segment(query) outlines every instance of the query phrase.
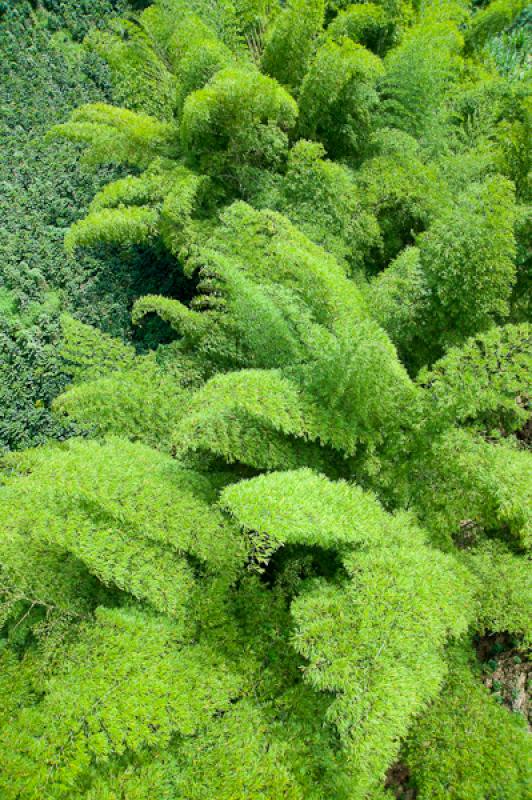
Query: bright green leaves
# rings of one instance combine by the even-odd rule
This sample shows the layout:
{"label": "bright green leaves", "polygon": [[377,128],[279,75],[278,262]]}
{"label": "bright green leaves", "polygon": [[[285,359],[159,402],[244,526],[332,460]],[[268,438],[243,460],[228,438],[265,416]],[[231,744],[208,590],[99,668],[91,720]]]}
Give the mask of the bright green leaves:
{"label": "bright green leaves", "polygon": [[442,359],[435,364],[431,371],[424,371],[418,377],[419,382],[428,389],[430,401],[439,417],[461,422],[480,422],[487,431],[499,422],[513,430],[523,425],[530,415],[527,408],[530,374],[532,367],[532,344],[529,324],[497,327],[470,339],[460,348],[451,348]]}
{"label": "bright green leaves", "polygon": [[[300,233],[285,217],[270,211],[258,212],[243,203],[236,203],[224,214],[221,226],[198,256],[201,280],[209,291],[201,300],[209,310],[202,313],[212,324],[211,332],[201,341],[201,348],[211,347],[219,357],[226,352],[233,365],[277,367],[301,390],[306,425],[285,432],[315,440],[351,455],[359,442],[369,445],[382,441],[390,430],[402,424],[408,425],[416,406],[416,392],[385,333],[366,316],[361,293],[338,262]],[[181,328],[186,335],[185,321],[195,326],[198,314],[167,300],[167,312],[179,314]],[[280,463],[276,466],[298,466],[301,462]],[[223,377],[229,387],[232,378]],[[211,311],[208,304],[212,296]]]}
{"label": "bright green leaves", "polygon": [[[117,797],[138,800],[174,800],[177,796],[193,800],[233,800],[247,795],[259,800],[311,800],[301,787],[304,777],[300,764],[291,760],[291,747],[286,743],[281,724],[273,725],[255,704],[243,698],[228,710],[213,717],[197,735],[184,738],[167,752],[137,759],[120,770],[119,765],[110,776],[97,778],[87,796],[87,800],[106,800]],[[323,794],[319,791],[311,799],[322,798]],[[303,771],[309,769],[309,763],[304,762]]]}
{"label": "bright green leaves", "polygon": [[408,428],[414,423],[418,410],[419,396],[387,335],[373,320],[364,320],[352,328],[340,332],[337,338],[322,338],[314,356],[309,362],[294,370],[307,395],[313,399],[320,422],[318,428],[320,437],[337,449],[352,455],[360,443],[372,448],[391,437],[395,437],[402,426]]}
{"label": "bright green leaves", "polygon": [[38,460],[29,476],[12,479],[2,491],[1,501],[4,518],[6,543],[13,537],[29,536],[30,544],[50,547],[72,554],[106,585],[114,585],[140,599],[148,600],[156,608],[181,619],[194,584],[193,566],[186,559],[187,554],[200,561],[206,571],[223,572],[229,579],[237,565],[245,557],[239,538],[218,512],[210,509],[204,498],[209,484],[192,473],[181,470],[172,459],[144,446],[131,444],[119,439],[112,439],[105,443],[73,441],[67,449],[51,450]]}
{"label": "bright green leaves", "polygon": [[[94,32],[89,39],[89,45],[107,61],[115,79],[115,95],[129,108],[145,111],[162,119],[173,119],[180,114],[184,100],[188,94],[204,86],[217,71],[235,62],[235,56],[227,45],[219,37],[212,9],[203,9],[203,18],[193,11],[201,12],[201,8],[189,9],[182,3],[169,3],[162,1],[149,6],[134,22],[128,19],[115,22],[112,32]],[[227,33],[231,36],[227,19]]]}
{"label": "bright green leaves", "polygon": [[128,176],[107,184],[100,192],[96,194],[90,206],[90,212],[98,212],[105,210],[120,208],[124,206],[137,206],[150,205],[163,199],[165,193],[164,189],[166,184],[164,172],[147,170],[142,176]]}
{"label": "bright green leaves", "polygon": [[513,187],[502,177],[489,178],[484,184],[474,186],[462,195],[454,207],[443,213],[420,241],[421,260],[432,297],[431,325],[438,329],[441,341],[448,343],[455,337],[447,331],[459,331],[460,338],[473,334],[488,326],[492,318],[503,317],[508,313],[508,301],[515,278],[515,244],[513,230],[515,218],[515,205]]}
{"label": "bright green leaves", "polygon": [[366,315],[360,291],[347,277],[341,265],[321,248],[314,244],[283,216],[269,211],[258,212],[245,203],[236,203],[224,213],[222,225],[212,238],[210,245],[239,263],[240,268],[256,282],[269,286],[281,286],[294,293],[308,309],[316,322],[335,332],[351,329]]}
{"label": "bright green leaves", "polygon": [[205,165],[218,170],[226,164],[229,168],[233,161],[253,163],[257,166],[275,166],[287,151],[287,139],[286,132],[294,127],[297,117],[297,105],[291,96],[275,81],[254,70],[238,68],[227,68],[217,73],[207,86],[189,95],[185,102],[181,124],[181,136],[184,147]]}
{"label": "bright green leaves", "polygon": [[[214,377],[193,397],[177,430],[174,441],[178,451],[209,450],[232,462],[237,461],[263,469],[296,467],[316,463],[317,453],[303,446],[305,441],[315,442],[351,456],[359,445],[377,446],[402,425],[409,426],[414,422],[419,398],[385,335],[371,322],[361,324],[354,330],[352,343],[343,347],[333,337],[323,338],[323,351],[305,363],[284,373],[271,370],[244,370]],[[376,381],[382,393],[377,397],[372,390]],[[304,440],[297,447],[286,436]],[[327,395],[331,406],[325,405]]]}
{"label": "bright green leaves", "polygon": [[[319,583],[292,603],[297,629],[295,646],[310,662],[304,673],[314,687],[339,694],[329,711],[329,718],[336,724],[353,768],[359,797],[380,779],[397,750],[397,737],[405,734],[411,717],[437,690],[444,668],[440,652],[448,634],[458,635],[468,625],[472,593],[467,587],[467,575],[452,559],[430,550],[423,542],[422,534],[405,518],[386,515],[373,496],[345,483],[332,483],[308,470],[259,477],[224,490],[221,504],[233,514],[251,538],[259,557],[266,560],[279,545],[295,544],[344,551],[344,564],[353,581],[342,587]],[[425,672],[421,680],[417,674],[423,663]]]}
{"label": "bright green leaves", "polygon": [[507,709],[498,706],[481,684],[480,676],[473,671],[462,654],[452,654],[453,665],[440,697],[417,723],[405,749],[405,761],[413,776],[413,784],[420,800],[447,800],[450,796],[457,800],[488,800],[494,796],[504,800],[526,800],[530,793],[530,745],[526,727],[519,715],[509,713]]}
{"label": "bright green leaves", "polygon": [[116,180],[108,184],[99,192],[95,196],[90,206],[90,212],[96,212],[107,209],[113,209],[131,206],[157,206],[165,201],[172,202],[173,207],[178,200],[169,201],[168,198],[176,195],[183,194],[182,206],[190,213],[192,209],[190,202],[185,199],[188,187],[204,183],[205,179],[199,177],[181,165],[176,165],[174,161],[161,158],[156,158],[141,176],[130,176]]}
{"label": "bright green leaves", "polygon": [[[236,203],[224,214],[220,227],[190,263],[199,267],[201,293],[193,303],[201,312],[192,310],[175,300],[147,297],[136,304],[134,319],[155,310],[184,336],[183,346],[206,364],[208,370],[247,367],[248,371],[213,379],[194,399],[175,439],[177,448],[207,449],[237,461],[264,468],[286,468],[304,465],[301,452],[291,454],[292,446],[276,437],[270,456],[264,449],[264,424],[285,435],[314,440],[351,455],[359,443],[371,446],[381,442],[401,425],[410,425],[417,405],[417,394],[385,333],[371,320],[367,319],[360,292],[339,263],[295,228],[285,216],[269,211],[257,212],[245,203]],[[272,398],[297,396],[296,415],[290,424],[280,423],[279,408],[272,408],[267,398],[269,390]],[[249,416],[248,402],[255,405],[253,431],[244,448],[238,446],[246,437],[241,413]],[[271,372],[259,373],[255,367],[282,369],[284,374]],[[284,390],[271,385],[272,380],[286,383]],[[239,387],[249,387],[249,399]],[[257,448],[254,457],[249,447]]]}
{"label": "bright green leaves", "polygon": [[479,577],[478,586],[479,612],[478,627],[479,633],[492,632],[509,633],[524,637],[526,642],[532,641],[532,622],[530,611],[532,604],[532,580],[530,559],[515,555],[499,543],[487,541],[466,556],[467,567]]}
{"label": "bright green leaves", "polygon": [[287,7],[283,9],[275,21],[271,31],[262,57],[261,66],[265,73],[275,78],[282,84],[288,87],[290,91],[297,93],[307,69],[308,63],[316,47],[318,36],[322,29],[324,17],[324,0],[291,0]]}
{"label": "bright green leaves", "polygon": [[[68,497],[63,502],[63,508],[54,508],[58,498],[47,488],[34,488],[30,483],[24,486],[28,503],[36,504],[30,508],[21,503],[19,487],[11,487],[2,494],[3,510],[9,514],[11,521],[7,529],[7,537],[18,535],[20,547],[29,528],[33,531],[30,545],[40,541],[52,551],[57,550],[72,554],[104,585],[117,587],[139,599],[148,601],[156,608],[183,622],[185,605],[194,585],[193,574],[186,561],[158,543],[140,540],[129,532],[127,523],[117,522],[102,511],[91,512],[79,507],[80,502]],[[18,506],[17,514],[12,510],[16,502]],[[65,508],[69,498],[71,508]]]}
{"label": "bright green leaves", "polygon": [[221,505],[233,515],[242,527],[252,537],[256,551],[273,552],[280,546],[294,544],[332,549],[363,544],[374,547],[389,546],[397,541],[419,545],[423,540],[416,528],[407,528],[405,537],[395,519],[384,512],[375,497],[356,486],[342,481],[334,483],[309,469],[290,472],[281,472],[259,476],[226,488],[221,495]]}
{"label": "bright green leaves", "polygon": [[320,48],[311,64],[302,84],[300,98],[300,120],[299,129],[302,136],[320,141],[324,144],[329,155],[337,157],[361,155],[372,127],[372,116],[376,108],[378,99],[375,88],[377,81],[385,71],[378,57],[360,45],[345,39],[339,44],[329,40]]}
{"label": "bright green leaves", "polygon": [[307,434],[301,400],[296,386],[277,372],[262,370],[245,370],[215,377],[196,393],[189,406],[187,413],[176,431],[175,442],[179,453],[202,450],[221,456],[229,463],[236,461],[262,469],[268,469],[295,466],[301,463],[305,455],[289,441],[288,436],[303,437]]}
{"label": "bright green leaves", "polygon": [[[25,530],[16,529],[20,516],[4,521],[0,549],[0,586],[1,608],[0,619],[2,626],[12,624],[15,630],[11,632],[7,626],[5,633],[7,637],[17,639],[17,631],[21,642],[34,626],[50,623],[50,628],[59,620],[75,621],[89,613],[100,593],[100,585],[79,560],[58,547],[28,536]],[[17,502],[16,494],[12,491],[7,498],[4,489],[2,497],[7,500],[5,508],[11,518],[13,507],[8,504]],[[46,635],[46,624],[42,631]]]}
{"label": "bright green leaves", "polygon": [[179,81],[180,87],[180,95],[179,100],[180,110],[187,95],[205,86],[213,76],[223,68],[229,67],[234,60],[234,56],[226,45],[218,39],[214,31],[210,28],[195,14],[186,13],[176,26],[167,46],[168,58]]}
{"label": "bright green leaves", "polygon": [[143,443],[167,451],[171,450],[171,432],[186,409],[191,390],[184,385],[188,383],[186,371],[166,369],[150,356],[137,359],[131,368],[119,369],[110,374],[71,387],[54,401],[53,409],[100,437],[112,434]]}
{"label": "bright green leaves", "polygon": [[207,313],[212,312],[212,318],[215,324],[203,344],[206,357],[224,369],[238,366],[256,368],[280,368],[301,360],[307,349],[304,332],[305,322],[309,321],[309,314],[295,293],[288,288],[270,283],[257,283],[251,274],[247,274],[241,261],[213,253],[202,254],[201,280],[200,287],[203,293],[197,299],[197,305]]}
{"label": "bright green leaves", "polygon": [[[395,127],[422,139],[436,147],[440,144],[439,131],[444,99],[453,83],[458,80],[462,68],[461,49],[464,41],[455,21],[432,21],[429,17],[407,31],[399,45],[388,53],[385,60],[386,74],[381,84],[382,98],[381,112],[383,124],[389,127]],[[441,8],[453,4],[437,4]]]}
{"label": "bright green leaves", "polygon": [[373,136],[372,143],[378,153],[365,161],[356,175],[357,189],[365,204],[374,213],[379,225],[380,240],[374,247],[373,259],[368,264],[372,272],[391,265],[391,261],[407,246],[413,243],[415,234],[425,230],[441,208],[446,199],[448,190],[435,165],[424,163],[419,146],[414,138],[398,130],[381,129]]}
{"label": "bright green leaves", "polygon": [[373,248],[379,247],[379,230],[375,217],[365,209],[361,194],[357,189],[354,173],[345,167],[323,158],[325,151],[321,143],[299,140],[289,152],[287,170],[275,193],[265,193],[265,197],[259,196],[260,204],[286,214],[294,225],[312,240],[341,261],[346,261],[352,270],[361,269]]}
{"label": "bright green leaves", "polygon": [[119,103],[132,110],[143,112],[170,121],[176,109],[179,84],[174,74],[169,70],[167,61],[161,52],[154,37],[155,31],[149,30],[147,23],[148,14],[144,14],[138,23],[126,19],[114,21],[107,31],[93,30],[87,38],[87,46],[105,60],[109,66],[113,77],[114,96]]}
{"label": "bright green leaves", "polygon": [[174,256],[180,258],[193,248],[197,237],[201,238],[201,224],[195,216],[201,214],[201,207],[206,199],[209,187],[209,179],[205,176],[199,176],[185,168],[179,166],[174,173],[174,178],[170,184],[162,205],[159,226],[161,238],[166,247]]}
{"label": "bright green leaves", "polygon": [[82,626],[77,643],[71,647],[59,672],[48,682],[44,699],[36,707],[23,710],[8,729],[4,729],[0,742],[3,766],[0,788],[5,799],[41,800],[44,790],[49,798],[69,798],[83,785],[91,767],[128,752],[140,752],[148,747],[164,747],[176,731],[185,736],[192,735],[214,715],[228,710],[231,699],[239,695],[239,680],[218,660],[198,646],[182,647],[180,633],[170,621],[138,610],[114,610],[101,608],[97,612],[95,622]]}
{"label": "bright green leaves", "polygon": [[178,761],[181,767],[176,776],[175,788],[179,796],[192,800],[227,800],[248,796],[256,800],[304,800],[305,796],[291,771],[290,752],[283,740],[280,725],[278,731],[272,731],[252,702],[244,700],[235,705],[229,713],[210,722],[202,738],[186,740],[179,752]]}
{"label": "bright green leaves", "polygon": [[[224,175],[227,169],[234,171],[237,184],[244,179],[248,164],[257,169],[281,163],[288,148],[287,132],[295,126],[298,108],[291,96],[274,81],[263,75],[244,59],[239,62],[210,26],[180,4],[170,6],[160,3],[146,11],[134,22],[127,20],[117,23],[115,32],[94,34],[91,45],[108,60],[114,73],[122,78],[122,98],[128,107],[122,108],[101,103],[84,106],[76,111],[68,122],[55,128],[54,134],[86,146],[84,158],[89,165],[104,163],[126,165],[140,170],[141,174],[121,179],[107,187],[97,197],[88,217],[73,227],[67,237],[67,248],[71,251],[77,246],[91,246],[99,242],[121,245],[138,245],[159,236],[175,256],[195,237],[189,225],[191,214],[201,202],[205,176],[191,173],[176,159],[184,157],[203,165],[203,171]],[[234,194],[236,186],[231,185],[228,190]]]}
{"label": "bright green leaves", "polygon": [[138,325],[148,313],[156,313],[177,332],[192,339],[200,335],[207,322],[198,312],[193,311],[178,301],[160,296],[147,295],[139,299],[135,304],[132,315],[133,322]]}
{"label": "bright green leaves", "polygon": [[163,159],[155,159],[148,169],[139,177],[130,176],[109,184],[95,196],[88,215],[70,228],[65,238],[66,251],[72,254],[76,248],[103,245],[125,247],[148,243],[156,237],[160,237],[170,251],[177,257],[185,246],[190,247],[195,235],[193,216],[204,199],[207,178],[196,175],[184,167]]}
{"label": "bright green leaves", "polygon": [[345,483],[333,483],[308,470],[261,476],[224,489],[221,505],[233,514],[248,534],[260,560],[267,561],[278,547],[288,544],[339,550],[351,581],[337,585],[323,581],[312,583],[291,605],[297,628],[293,645],[308,661],[304,677],[314,688],[337,695],[326,715],[337,727],[353,777],[353,796],[362,798],[378,784],[398,750],[398,739],[405,735],[412,717],[436,694],[445,670],[443,647],[448,637],[461,635],[468,626],[473,610],[473,578],[452,558],[432,550],[424,543],[423,534],[406,517],[387,515],[373,496]]}
{"label": "bright green leaves", "polygon": [[458,535],[461,522],[480,526],[482,531],[490,531],[524,549],[530,548],[532,529],[532,456],[528,451],[506,442],[491,444],[465,430],[453,430],[435,441],[427,462],[421,464],[413,496],[427,526],[449,538],[453,534]]}
{"label": "bright green leaves", "polygon": [[516,277],[514,226],[516,209],[513,189],[510,183],[500,176],[495,176],[480,184],[474,184],[452,203],[447,204],[438,213],[427,231],[417,238],[418,248],[403,251],[398,257],[371,285],[369,300],[377,318],[390,334],[406,359],[416,364],[430,362],[445,346],[460,344],[466,337],[479,333],[508,314],[508,303]]}
{"label": "bright green leaves", "polygon": [[135,350],[121,341],[77,320],[69,315],[63,315],[61,322],[63,337],[60,350],[60,354],[64,362],[64,369],[75,383],[93,380],[120,369],[127,369],[133,367],[135,360]]}
{"label": "bright green leaves", "polygon": [[105,244],[112,244],[125,247],[147,242],[155,236],[157,228],[158,213],[150,207],[138,207],[107,209],[93,213],[71,227],[65,239],[65,247],[68,254],[72,255],[77,247],[84,247]]}
{"label": "bright green leaves", "polygon": [[445,669],[443,647],[448,637],[460,635],[468,624],[472,592],[464,585],[465,571],[460,571],[453,560],[423,546],[416,548],[386,546],[354,554],[345,563],[353,579],[342,588],[320,583],[294,601],[292,607],[297,629],[294,639],[295,647],[308,661],[304,677],[316,689],[335,693],[336,697],[326,716],[337,726],[353,778],[353,797],[362,798],[381,781],[388,766],[397,755],[400,739],[405,735],[414,716],[437,694]]}
{"label": "bright green leaves", "polygon": [[381,550],[356,553],[345,563],[354,580],[343,588],[319,584],[294,602],[293,611],[298,630],[295,636],[295,647],[309,660],[304,676],[316,689],[336,693],[327,717],[337,726],[354,779],[353,797],[362,798],[382,780],[387,767],[398,753],[398,739],[404,736],[412,719],[437,692],[445,670],[442,648],[448,636],[462,634],[468,622],[467,607],[471,605],[470,591],[464,586],[464,576],[452,560],[423,546],[413,549],[384,546]]}
{"label": "bright green leaves", "polygon": [[[89,43],[112,67],[117,105],[83,106],[56,134],[85,146],[87,163],[121,166],[66,237],[67,247],[118,246],[137,250],[132,323],[149,325],[155,313],[175,332],[175,341],[147,355],[66,316],[60,356],[73,385],[55,401],[55,408],[83,430],[84,438],[6,459],[0,492],[0,579],[3,664],[15,688],[2,713],[9,723],[0,735],[0,794],[8,800],[176,800],[236,800],[366,800],[388,797],[384,778],[415,723],[433,701],[406,754],[419,797],[524,798],[519,769],[509,765],[508,789],[500,783],[507,756],[521,757],[520,737],[500,714],[487,712],[472,674],[454,671],[439,704],[452,638],[495,633],[530,638],[525,550],[530,540],[530,455],[515,437],[526,438],[530,357],[527,325],[493,326],[524,317],[524,279],[515,293],[516,261],[524,268],[524,214],[516,211],[511,177],[526,197],[525,111],[522,87],[494,74],[480,51],[461,57],[468,15],[465,2],[357,2],[296,0],[284,7],[264,1],[159,0]],[[490,737],[467,726],[500,726],[504,746],[489,752]],[[20,300],[22,317],[37,313],[29,295]],[[479,24],[503,4],[493,3],[474,17]],[[14,317],[11,292],[3,292],[6,315]]]}
{"label": "bright green leaves", "polygon": [[[133,310],[136,322],[146,313],[155,311],[184,336],[184,347],[192,350],[194,356],[225,370],[237,367],[278,368],[301,362],[320,349],[318,341],[331,338],[326,329],[348,336],[365,313],[360,292],[337,261],[300,232],[282,215],[271,212],[257,212],[245,203],[236,203],[224,214],[219,227],[205,245],[198,247],[187,268],[191,271],[197,268],[199,273],[198,294],[190,309],[176,300],[148,297],[139,301]],[[326,328],[319,335],[318,324]]]}
{"label": "bright green leaves", "polygon": [[157,156],[171,155],[175,150],[175,130],[173,126],[141,112],[136,112],[102,103],[84,105],[74,112],[68,122],[53,128],[52,134],[89,146],[84,155],[87,164],[96,165],[103,163],[122,164],[144,168]]}
{"label": "bright green leaves", "polygon": [[420,335],[419,329],[412,324],[414,319],[420,319],[428,313],[430,295],[422,267],[418,248],[406,247],[393,262],[370,283],[367,295],[368,306],[377,321],[388,334],[397,347],[402,359],[414,356],[419,349],[425,354],[426,343]]}

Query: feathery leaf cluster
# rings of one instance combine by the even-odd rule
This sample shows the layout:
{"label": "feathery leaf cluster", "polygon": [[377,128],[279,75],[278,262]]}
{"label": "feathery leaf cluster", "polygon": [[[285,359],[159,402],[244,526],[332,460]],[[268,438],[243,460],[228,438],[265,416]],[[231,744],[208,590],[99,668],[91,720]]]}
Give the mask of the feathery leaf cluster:
{"label": "feathery leaf cluster", "polygon": [[[0,794],[8,800],[154,800],[331,800],[388,799],[397,761],[420,798],[527,799],[526,726],[483,688],[474,644],[482,637],[511,638],[519,661],[531,641],[527,554],[531,546],[530,335],[523,296],[528,182],[524,149],[528,99],[521,74],[497,68],[489,43],[513,22],[523,4],[496,1],[474,14],[466,2],[390,0],[369,3],[245,0],[159,0],[89,35],[85,46],[107,61],[115,86],[114,103],[92,102],[79,108],[50,135],[80,145],[86,167],[119,169],[65,234],[66,253],[163,253],[189,291],[149,289],[133,303],[132,321],[138,331],[159,318],[168,338],[149,353],[63,313],[59,358],[69,386],[53,403],[58,418],[81,435],[4,457],[0,465],[0,660],[7,679],[0,678]],[[9,294],[0,298],[11,315]]]}

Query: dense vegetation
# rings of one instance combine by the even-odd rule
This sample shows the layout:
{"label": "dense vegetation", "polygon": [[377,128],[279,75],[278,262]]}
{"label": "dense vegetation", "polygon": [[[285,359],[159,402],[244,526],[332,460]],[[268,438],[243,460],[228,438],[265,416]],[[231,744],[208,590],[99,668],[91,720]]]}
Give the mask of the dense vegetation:
{"label": "dense vegetation", "polygon": [[60,312],[71,311],[81,320],[116,336],[131,338],[130,311],[132,301],[147,289],[173,291],[176,284],[149,265],[160,262],[162,255],[151,252],[148,264],[142,252],[114,254],[95,250],[78,254],[75,260],[64,258],[63,235],[70,225],[86,213],[95,190],[116,176],[117,170],[105,166],[92,175],[79,168],[79,149],[69,142],[48,140],[44,137],[53,125],[64,120],[80,102],[110,101],[112,97],[109,70],[101,58],[80,44],[83,38],[95,25],[103,25],[114,13],[126,11],[126,3],[107,0],[76,2],[51,0],[34,10],[27,1],[0,3],[0,130],[2,153],[0,160],[0,355],[0,452],[42,444],[49,436],[64,437],[72,432],[72,425],[65,425],[49,413],[52,400],[65,388],[68,378],[57,349],[61,339]]}
{"label": "dense vegetation", "polygon": [[507,708],[502,687],[482,681],[502,650],[524,666],[532,637],[530,575],[531,520],[529,239],[530,223],[530,10],[522,0],[379,0],[350,4],[341,0],[157,0],[151,3],[49,1],[0,3],[2,184],[0,259],[0,797],[5,800],[380,800],[407,793],[422,800],[529,800],[531,785],[528,732],[520,707]]}

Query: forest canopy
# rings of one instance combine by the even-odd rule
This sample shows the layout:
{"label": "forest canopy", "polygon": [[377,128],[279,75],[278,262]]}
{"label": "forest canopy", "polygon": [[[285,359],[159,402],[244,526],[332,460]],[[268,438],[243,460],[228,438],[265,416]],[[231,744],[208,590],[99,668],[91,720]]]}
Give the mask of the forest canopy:
{"label": "forest canopy", "polygon": [[530,763],[532,604],[530,561],[532,537],[530,266],[530,5],[522,0],[373,0],[160,0],[127,3],[123,0],[0,2],[0,227],[0,798],[12,800],[529,800],[532,787]]}

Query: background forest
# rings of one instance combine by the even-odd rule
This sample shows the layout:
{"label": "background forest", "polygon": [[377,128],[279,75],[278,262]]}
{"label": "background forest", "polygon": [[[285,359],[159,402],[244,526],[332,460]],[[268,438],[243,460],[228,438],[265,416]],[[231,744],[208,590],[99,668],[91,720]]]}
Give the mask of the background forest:
{"label": "background forest", "polygon": [[393,800],[528,800],[532,795],[530,747],[532,474],[530,448],[530,51],[532,8],[522,0],[382,0],[352,3],[342,0],[159,0],[133,3],[123,0],[0,1],[0,794],[1,800]]}

